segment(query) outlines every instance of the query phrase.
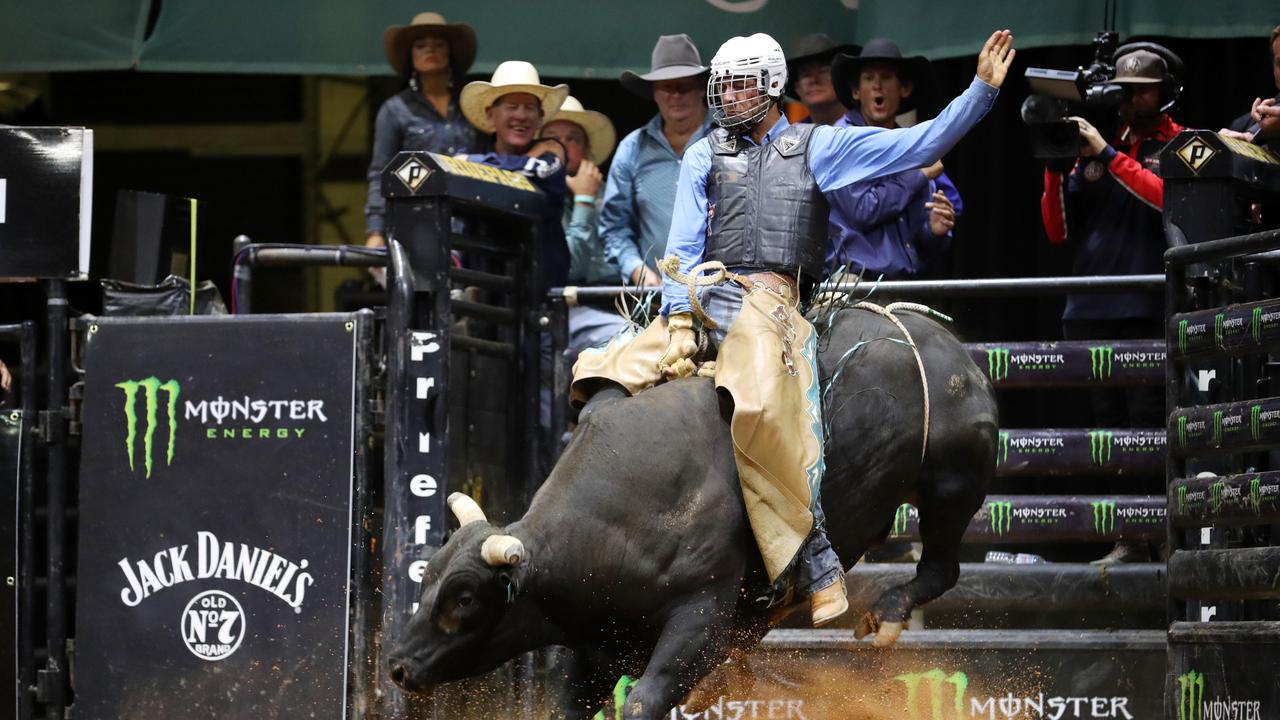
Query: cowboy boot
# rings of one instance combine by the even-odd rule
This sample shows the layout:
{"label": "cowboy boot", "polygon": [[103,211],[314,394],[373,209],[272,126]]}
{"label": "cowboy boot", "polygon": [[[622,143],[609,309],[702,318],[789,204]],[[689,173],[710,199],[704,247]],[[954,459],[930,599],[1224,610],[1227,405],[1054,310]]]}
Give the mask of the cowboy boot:
{"label": "cowboy boot", "polygon": [[827,624],[846,612],[849,607],[846,590],[844,572],[839,572],[836,581],[826,587],[812,593],[810,597],[810,606],[812,623],[815,628]]}

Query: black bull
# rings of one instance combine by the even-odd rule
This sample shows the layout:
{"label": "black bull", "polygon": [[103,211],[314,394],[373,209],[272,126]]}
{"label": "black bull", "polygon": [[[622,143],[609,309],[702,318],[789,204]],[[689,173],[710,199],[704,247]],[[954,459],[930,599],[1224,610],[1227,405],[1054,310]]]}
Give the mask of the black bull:
{"label": "black bull", "polygon": [[[595,663],[574,686],[569,705],[581,713],[599,707],[620,673],[641,674],[622,709],[625,718],[660,718],[726,658],[751,649],[780,616],[756,600],[765,583],[763,568],[745,513],[728,430],[711,381],[693,378],[661,385],[634,397],[595,404],[522,519],[499,530],[468,500],[453,506],[463,524],[426,566],[419,608],[390,656],[391,678],[411,692],[486,672],[524,652],[550,645],[568,646]],[[927,449],[922,462],[924,399],[917,365],[900,332],[883,317],[861,309],[838,312],[818,354],[830,433],[822,495],[830,540],[846,568],[887,535],[900,504],[911,501],[919,510],[923,552],[914,580],[886,591],[859,621],[859,634],[876,631],[879,644],[891,644],[913,608],[942,594],[957,582],[960,537],[983,500],[994,464],[998,417],[991,386],[953,335],[938,323],[909,311],[899,315],[919,348],[928,379],[930,412]]]}

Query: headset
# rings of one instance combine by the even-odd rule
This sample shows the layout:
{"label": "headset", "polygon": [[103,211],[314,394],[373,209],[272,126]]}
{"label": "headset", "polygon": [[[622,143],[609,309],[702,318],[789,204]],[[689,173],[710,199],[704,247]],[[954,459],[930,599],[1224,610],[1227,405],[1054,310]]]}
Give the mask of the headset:
{"label": "headset", "polygon": [[1160,85],[1159,91],[1160,113],[1167,112],[1178,100],[1182,91],[1182,87],[1180,79],[1184,73],[1184,64],[1177,54],[1165,47],[1156,43],[1142,41],[1126,43],[1116,49],[1114,56],[1117,66],[1120,58],[1127,54],[1140,50],[1144,50],[1156,54],[1165,62],[1166,71]]}

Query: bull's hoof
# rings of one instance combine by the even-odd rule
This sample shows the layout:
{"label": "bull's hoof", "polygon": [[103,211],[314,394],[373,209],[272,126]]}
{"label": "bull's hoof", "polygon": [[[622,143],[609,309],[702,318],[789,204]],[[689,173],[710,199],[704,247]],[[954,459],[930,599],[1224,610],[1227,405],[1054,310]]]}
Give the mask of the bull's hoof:
{"label": "bull's hoof", "polygon": [[873,641],[873,646],[877,648],[884,648],[892,646],[896,641],[904,628],[904,622],[881,622]]}

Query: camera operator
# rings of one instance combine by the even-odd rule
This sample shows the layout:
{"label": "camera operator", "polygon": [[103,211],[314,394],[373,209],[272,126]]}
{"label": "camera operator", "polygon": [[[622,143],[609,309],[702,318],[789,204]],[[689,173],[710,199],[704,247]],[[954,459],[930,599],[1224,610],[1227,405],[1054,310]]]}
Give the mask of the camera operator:
{"label": "camera operator", "polygon": [[[1041,206],[1043,222],[1051,244],[1062,244],[1070,238],[1074,246],[1073,274],[1082,276],[1160,273],[1166,244],[1162,223],[1163,184],[1158,165],[1159,151],[1183,129],[1165,111],[1176,96],[1176,82],[1162,56],[1147,49],[1135,49],[1116,57],[1114,83],[1124,87],[1123,99],[1118,109],[1119,126],[1110,145],[1089,121],[1074,116],[1080,136],[1080,154],[1071,170],[1047,168]],[[1069,295],[1063,317],[1063,334],[1066,339],[1089,340],[1162,337],[1163,302],[1159,294]],[[1164,425],[1162,388],[1154,385],[1119,389],[1091,390],[1090,399],[1095,423],[1100,427],[1160,427]],[[1141,548],[1121,544],[1099,563],[1138,561]]]}

